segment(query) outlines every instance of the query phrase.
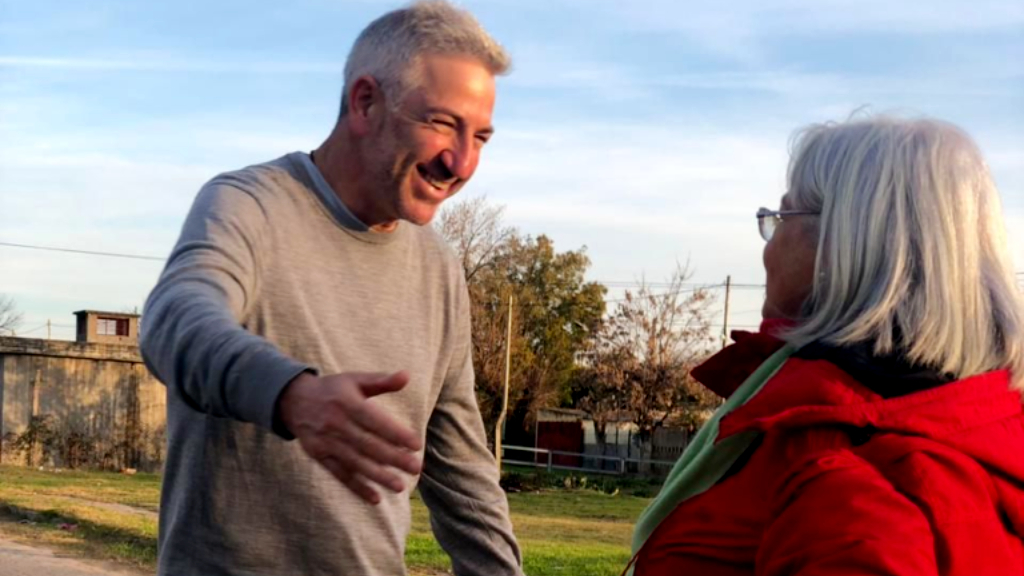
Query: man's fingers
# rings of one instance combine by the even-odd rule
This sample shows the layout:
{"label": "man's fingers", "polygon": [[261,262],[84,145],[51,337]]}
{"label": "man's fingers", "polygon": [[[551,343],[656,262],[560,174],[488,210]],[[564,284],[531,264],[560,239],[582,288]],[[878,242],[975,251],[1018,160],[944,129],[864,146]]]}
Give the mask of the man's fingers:
{"label": "man's fingers", "polygon": [[320,462],[336,478],[365,501],[374,505],[379,504],[380,500],[380,495],[364,480],[356,474],[352,473],[349,468],[332,457],[328,457]]}
{"label": "man's fingers", "polygon": [[374,431],[365,430],[354,423],[350,423],[351,429],[344,431],[350,438],[350,444],[364,457],[379,464],[395,467],[413,475],[421,473],[421,460],[413,452],[395,445],[376,435]]}
{"label": "man's fingers", "polygon": [[386,442],[411,451],[418,451],[422,449],[422,440],[408,427],[400,423],[382,408],[367,399],[373,396],[400,390],[408,384],[409,376],[407,372],[402,371],[390,374],[370,373],[346,373],[328,377],[335,393],[333,397],[327,398],[332,414],[326,414],[326,428],[344,432],[344,424],[348,421],[354,422],[362,429],[382,438]]}
{"label": "man's fingers", "polygon": [[346,464],[351,472],[364,478],[396,492],[404,491],[405,485],[399,475],[393,472],[373,459],[365,456],[358,450],[356,443],[340,442],[333,446],[333,457],[340,462]]}
{"label": "man's fingers", "polygon": [[360,388],[363,392],[364,396],[368,398],[382,394],[396,392],[404,388],[409,383],[409,374],[403,370],[395,373],[387,375],[374,374],[357,380]]}
{"label": "man's fingers", "polygon": [[308,453],[320,462],[330,473],[361,498],[373,504],[380,503],[379,486],[398,493],[406,490],[405,481],[399,470],[414,475],[420,473],[421,463],[415,452],[422,450],[423,441],[419,436],[376,403],[370,400],[374,396],[401,390],[409,383],[409,375],[405,371],[391,374],[349,373],[326,377],[328,386],[320,388],[324,393],[321,403],[310,404],[310,409],[317,413],[309,418],[313,425],[302,428],[298,435]]}
{"label": "man's fingers", "polygon": [[359,409],[351,411],[348,415],[351,420],[364,430],[369,432],[390,444],[413,451],[418,451],[422,449],[422,439],[407,427],[401,424],[373,403],[363,402]]}
{"label": "man's fingers", "polygon": [[381,500],[379,493],[375,490],[363,479],[358,475],[354,475],[344,484],[351,490],[368,503],[375,505],[379,504]]}
{"label": "man's fingers", "polygon": [[[329,468],[335,475],[347,485],[351,485],[353,478],[358,477],[362,479],[357,485],[369,485],[366,481],[372,482],[397,493],[402,492],[405,488],[405,484],[400,476],[384,466],[363,455],[344,442],[340,442],[333,445],[331,455],[325,458],[325,461],[330,461],[334,469]],[[362,497],[363,493],[357,491]]]}

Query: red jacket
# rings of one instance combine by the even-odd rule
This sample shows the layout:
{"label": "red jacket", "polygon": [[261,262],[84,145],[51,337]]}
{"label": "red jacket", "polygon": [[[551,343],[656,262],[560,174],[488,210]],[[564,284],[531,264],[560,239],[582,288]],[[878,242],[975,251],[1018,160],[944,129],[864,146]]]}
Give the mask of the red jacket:
{"label": "red jacket", "polygon": [[[1024,575],[1024,420],[1020,394],[1009,389],[1009,372],[997,371],[896,398],[884,399],[827,361],[791,358],[754,398],[721,420],[719,438],[747,431],[761,432],[760,439],[722,480],[706,492],[684,502],[657,528],[638,555],[635,576],[708,576],[981,575]],[[756,367],[782,344],[759,333],[741,341],[710,360],[693,374],[723,397],[731,393]]]}

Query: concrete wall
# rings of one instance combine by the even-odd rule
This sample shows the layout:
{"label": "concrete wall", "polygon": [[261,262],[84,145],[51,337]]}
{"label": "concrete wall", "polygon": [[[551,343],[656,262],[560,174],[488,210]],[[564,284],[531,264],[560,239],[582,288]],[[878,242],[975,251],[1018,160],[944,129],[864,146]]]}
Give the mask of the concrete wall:
{"label": "concrete wall", "polygon": [[[165,429],[165,388],[146,371],[136,347],[16,338],[0,338],[0,434],[6,440],[0,459],[5,463],[64,466],[87,465],[116,469],[128,467],[149,470],[158,469],[163,460]],[[28,430],[34,416],[45,421],[45,439],[40,437],[30,459],[25,451],[16,454],[11,441]]]}

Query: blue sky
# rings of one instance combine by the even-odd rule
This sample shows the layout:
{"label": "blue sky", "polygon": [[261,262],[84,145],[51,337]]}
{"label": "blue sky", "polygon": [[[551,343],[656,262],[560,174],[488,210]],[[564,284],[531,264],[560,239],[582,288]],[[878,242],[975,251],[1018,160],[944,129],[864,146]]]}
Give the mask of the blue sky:
{"label": "blue sky", "polygon": [[[678,261],[690,261],[697,282],[761,283],[760,241],[753,216],[758,206],[775,204],[782,192],[788,141],[793,130],[808,123],[843,118],[858,107],[943,118],[965,127],[983,147],[1002,192],[1017,268],[1024,271],[1024,3],[1019,0],[927,1],[854,0],[689,2],[662,0],[495,0],[465,3],[514,56],[514,71],[499,81],[495,136],[466,195],[481,195],[506,206],[507,221],[530,233],[547,233],[562,250],[586,245],[593,262],[591,278],[605,281],[662,280]],[[163,256],[170,250],[198,186],[217,173],[317,146],[329,132],[337,113],[344,59],[356,34],[368,21],[400,3],[373,1],[116,1],[72,2],[0,0],[0,241]],[[0,292],[13,296],[25,312],[24,331],[53,320],[55,337],[71,338],[72,311],[84,308],[122,310],[142,305],[160,270],[160,263],[32,251],[0,246]],[[733,324],[754,324],[761,293],[748,289],[735,294]]]}

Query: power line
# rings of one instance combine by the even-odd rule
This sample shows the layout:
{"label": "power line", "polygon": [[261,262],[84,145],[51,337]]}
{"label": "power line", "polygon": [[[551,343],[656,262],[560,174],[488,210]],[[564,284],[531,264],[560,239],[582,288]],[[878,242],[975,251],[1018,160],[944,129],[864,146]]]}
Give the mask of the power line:
{"label": "power line", "polygon": [[53,328],[76,328],[76,325],[71,324],[51,323],[44,323],[40,325],[28,330],[19,330],[18,333],[23,334],[28,334],[40,330],[49,326]]}
{"label": "power line", "polygon": [[20,331],[20,334],[29,334],[36,331],[47,327],[47,323],[45,323],[41,325],[36,327],[29,330]]}
{"label": "power line", "polygon": [[[46,251],[129,259],[164,262],[168,258],[156,256],[99,251],[14,243],[0,241],[0,246]],[[637,287],[660,288],[672,288],[675,284],[668,282],[651,282],[636,280],[631,281],[619,280],[591,280],[609,288],[630,288]],[[678,284],[684,287],[692,287],[696,289],[708,289],[723,288],[725,283],[703,283],[690,282]],[[732,288],[749,289],[762,289],[767,287],[763,284],[745,283],[732,283]],[[1024,277],[1024,271],[1015,272],[1015,275]],[[614,299],[607,302],[614,302]]]}
{"label": "power line", "polygon": [[154,261],[159,261],[164,262],[166,258],[145,255],[118,253],[73,249],[57,247],[0,242],[0,246],[47,251],[88,255]]}
{"label": "power line", "polygon": [[[603,285],[609,288],[631,288],[636,287],[659,288],[671,288],[677,286],[688,287],[692,287],[700,289],[707,289],[724,288],[726,283],[720,282],[701,283],[693,282],[675,284],[668,282],[625,281],[619,280],[603,280],[597,279],[592,281]],[[765,284],[743,283],[731,283],[732,287],[749,288],[764,288]]]}
{"label": "power line", "polygon": [[702,288],[724,286],[724,283],[710,283],[684,282],[676,284],[669,282],[653,282],[638,280],[633,281],[615,280],[599,280],[591,280],[610,288],[629,288],[641,286],[645,286],[649,288],[668,288],[676,286]]}
{"label": "power line", "polygon": [[[705,286],[703,287],[685,290],[643,294],[645,295],[637,294],[633,295],[632,300],[640,300],[646,298],[659,298],[670,297],[676,295],[681,295],[690,294],[704,290],[710,289],[710,287]],[[616,299],[607,299],[603,301],[606,303],[620,303],[630,301],[626,298],[618,298]],[[722,286],[714,286],[718,288]]]}
{"label": "power line", "polygon": [[[93,250],[74,249],[61,247],[14,243],[0,241],[0,246],[66,253],[152,261],[166,261],[166,258],[148,255],[109,252]],[[610,288],[629,288],[645,286],[649,288],[670,288],[674,286],[671,282],[666,282],[628,281],[622,280],[591,280]],[[680,286],[701,289],[707,289],[723,287],[723,283],[707,283],[687,282],[678,284]],[[741,284],[733,286],[750,287],[762,287],[761,285],[751,284],[745,285]]]}

